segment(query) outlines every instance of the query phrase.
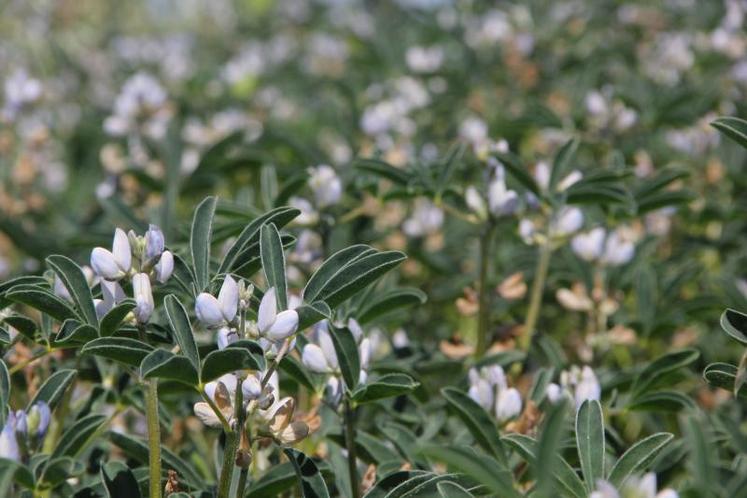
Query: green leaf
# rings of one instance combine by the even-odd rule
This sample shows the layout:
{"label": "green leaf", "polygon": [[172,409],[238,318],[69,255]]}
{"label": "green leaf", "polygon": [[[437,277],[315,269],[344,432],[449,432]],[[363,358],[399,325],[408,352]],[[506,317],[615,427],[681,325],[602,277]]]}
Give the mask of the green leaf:
{"label": "green leaf", "polygon": [[240,254],[251,244],[258,241],[261,227],[267,223],[272,223],[279,227],[284,226],[295,218],[301,213],[299,209],[288,207],[279,207],[268,212],[254,220],[244,228],[235,241],[227,251],[224,259],[219,268],[218,273],[221,274],[236,270],[235,264]]}
{"label": "green leaf", "polygon": [[4,427],[8,415],[10,395],[11,390],[10,375],[4,360],[0,359],[0,426]]}
{"label": "green leaf", "polygon": [[579,143],[577,139],[573,138],[564,144],[559,150],[554,159],[553,165],[549,182],[549,191],[555,191],[558,183],[565,172],[568,169],[575,158],[576,151]]}
{"label": "green leaf", "polygon": [[495,459],[487,455],[478,454],[470,447],[438,444],[440,445],[427,445],[422,448],[421,452],[429,458],[446,463],[450,469],[463,473],[503,497],[510,498],[518,498],[522,496],[513,487],[512,473]]}
{"label": "green leaf", "polygon": [[295,358],[289,355],[285,355],[280,362],[278,366],[278,369],[299,384],[303,386],[310,391],[315,391],[315,385],[304,366]]}
{"label": "green leaf", "polygon": [[[712,386],[725,389],[733,393],[738,370],[736,366],[725,363],[712,363],[707,366],[703,373],[704,379]],[[739,398],[743,399],[747,399],[747,390],[739,390]]]}
{"label": "green leaf", "polygon": [[467,490],[455,483],[446,481],[447,482],[441,482],[437,484],[437,488],[440,498],[472,498],[474,495],[467,491]]}
{"label": "green leaf", "polygon": [[654,434],[638,442],[625,452],[615,464],[610,473],[607,480],[618,489],[622,486],[629,477],[645,471],[647,467],[661,451],[673,438],[672,434],[663,432]]}
{"label": "green leaf", "polygon": [[202,291],[207,287],[209,280],[210,249],[211,243],[213,218],[216,205],[216,198],[211,196],[204,199],[198,206],[195,211],[191,229],[190,244],[195,282],[198,291]]}
{"label": "green leaf", "polygon": [[164,300],[164,304],[170,326],[174,334],[174,337],[181,351],[186,357],[192,365],[195,372],[199,372],[200,368],[200,358],[194,337],[192,327],[186,311],[184,307],[176,296],[172,295],[168,295]]}
{"label": "green leaf", "polygon": [[53,488],[59,485],[64,481],[70,478],[78,476],[85,471],[85,465],[79,460],[69,457],[58,457],[56,458],[50,458],[45,462],[38,479],[40,488],[48,487]]}
{"label": "green leaf", "polygon": [[[556,480],[567,492],[571,496],[575,498],[588,498],[588,490],[576,472],[567,462],[564,458],[560,458],[560,465],[557,467],[554,475]],[[520,434],[508,434],[501,439],[518,451],[519,454],[532,465],[536,467],[536,441],[528,436]],[[538,467],[537,472],[543,472]]]}
{"label": "green leaf", "polygon": [[10,494],[11,486],[15,482],[28,489],[33,489],[35,484],[34,476],[30,469],[19,462],[5,458],[0,457],[0,494],[3,496],[14,496]]}
{"label": "green leaf", "polygon": [[318,294],[317,299],[325,302],[333,308],[343,302],[368,285],[372,283],[389,271],[404,261],[406,257],[404,253],[397,251],[385,251],[363,256],[342,268],[330,278]]}
{"label": "green leaf", "polygon": [[11,327],[15,328],[19,333],[33,341],[35,340],[35,333],[37,329],[36,323],[31,319],[21,315],[11,315],[0,318],[0,322],[5,323]]}
{"label": "green leaf", "polygon": [[55,408],[62,398],[65,392],[73,382],[77,374],[76,370],[68,369],[64,369],[56,372],[49,377],[42,385],[36,393],[34,397],[28,404],[26,410],[30,409],[36,402],[43,401],[48,404],[51,411]]}
{"label": "green leaf", "polygon": [[292,448],[285,448],[284,452],[295,468],[297,477],[300,483],[300,487],[304,498],[329,498],[328,490],[321,473],[314,461],[301,452]]}
{"label": "green leaf", "polygon": [[330,333],[338,361],[341,374],[348,390],[353,391],[358,384],[360,373],[360,361],[358,347],[355,338],[350,330],[346,327],[338,328],[330,325]]}
{"label": "green leaf", "polygon": [[744,148],[747,148],[747,121],[734,117],[720,117],[709,124]]}
{"label": "green leaf", "polygon": [[172,380],[192,386],[199,385],[199,380],[197,371],[189,359],[183,356],[179,356],[169,351],[162,349],[156,349],[144,358],[140,366],[140,375],[144,378],[156,378]]}
{"label": "green leaf", "polygon": [[89,342],[82,347],[80,351],[80,355],[90,354],[103,357],[135,367],[139,367],[143,359],[153,351],[153,347],[148,344],[135,339],[124,337],[103,337]]}
{"label": "green leaf", "polygon": [[96,414],[92,414],[79,419],[65,431],[51,455],[50,459],[65,456],[76,457],[94,436],[102,425],[107,421],[107,416]]}
{"label": "green leaf", "polygon": [[356,158],[353,163],[353,167],[355,168],[388,180],[398,185],[405,186],[409,183],[410,175],[405,171],[381,160],[372,158]]}
{"label": "green leaf", "polygon": [[535,496],[544,497],[555,497],[553,488],[554,478],[558,473],[560,466],[559,462],[561,458],[559,454],[562,440],[565,430],[565,416],[567,412],[567,402],[562,402],[550,408],[549,412],[545,416],[545,422],[537,446],[537,468],[539,471],[537,477],[537,491]]}
{"label": "green leaf", "polygon": [[367,245],[357,244],[343,249],[335,253],[325,260],[308,281],[303,291],[303,297],[306,302],[313,302],[317,301],[317,297],[324,287],[328,284],[329,280],[343,268],[357,259],[366,255],[376,253],[374,249]]}
{"label": "green leaf", "polygon": [[287,288],[285,270],[285,258],[279,232],[274,224],[267,224],[261,227],[260,236],[260,250],[262,265],[269,287],[274,287],[279,311],[287,309]]}
{"label": "green leaf", "polygon": [[305,304],[295,309],[299,316],[299,323],[298,330],[303,330],[313,325],[326,318],[331,318],[332,313],[328,305],[321,301],[310,304]]}
{"label": "green leaf", "polygon": [[5,297],[11,301],[27,305],[44,313],[61,322],[67,319],[74,318],[79,318],[76,312],[71,308],[67,302],[42,287],[31,285],[20,285],[12,288]]}
{"label": "green leaf", "polygon": [[279,496],[293,486],[297,479],[294,465],[290,462],[286,462],[280,464],[274,465],[256,481],[252,483],[248,492],[245,498],[262,498],[275,496]]}
{"label": "green leaf", "polygon": [[723,330],[730,336],[745,346],[747,346],[747,319],[747,315],[732,309],[727,309],[722,313],[720,320],[720,324]]}
{"label": "green leaf", "polygon": [[527,189],[539,198],[543,197],[542,196],[540,189],[536,182],[529,172],[527,168],[523,165],[518,157],[509,153],[504,154],[495,154],[495,156],[504,166],[509,174],[512,176]]}
{"label": "green leaf", "polygon": [[202,368],[201,381],[206,382],[212,381],[224,374],[237,370],[245,369],[256,370],[264,370],[264,357],[243,347],[236,347],[236,342],[223,350],[212,351],[205,357]]}
{"label": "green leaf", "polygon": [[400,486],[410,481],[415,480],[421,483],[435,475],[431,473],[419,470],[411,471],[396,471],[388,474],[377,482],[366,494],[363,498],[386,498],[392,492]]}
{"label": "green leaf", "polygon": [[651,389],[660,384],[667,374],[669,374],[694,362],[699,356],[699,352],[694,349],[684,349],[668,353],[656,359],[646,367],[636,379],[631,389],[632,397],[635,398],[647,392]]}
{"label": "green leaf", "polygon": [[356,402],[360,404],[371,402],[409,393],[419,386],[420,384],[407,375],[399,373],[391,373],[374,380],[367,380],[365,384],[360,386],[352,393],[352,399]]}
{"label": "green leaf", "polygon": [[98,338],[98,331],[94,326],[87,324],[83,324],[74,319],[69,319],[64,321],[54,338],[53,345],[61,345],[68,346],[72,344],[84,344]]}
{"label": "green leaf", "polygon": [[392,290],[374,298],[371,302],[363,306],[358,315],[358,322],[363,325],[389,313],[411,306],[418,306],[424,304],[427,299],[426,294],[419,289],[411,288],[401,288]]}
{"label": "green leaf", "polygon": [[448,387],[441,390],[441,393],[454,411],[464,423],[476,441],[483,449],[503,463],[507,463],[505,451],[501,442],[498,430],[491,416],[477,403],[465,393],[453,387]]}
{"label": "green leaf", "polygon": [[641,395],[628,405],[626,409],[640,411],[650,411],[675,412],[684,409],[696,409],[696,404],[689,396],[677,391],[659,391],[652,393]]}
{"label": "green leaf", "polygon": [[82,270],[75,262],[64,256],[58,255],[53,255],[46,259],[47,263],[62,281],[69,292],[75,304],[80,311],[82,316],[89,325],[98,326],[98,321],[91,291],[85,276]]}
{"label": "green leaf", "polygon": [[[161,456],[165,468],[170,468],[176,470],[179,475],[180,480],[195,489],[203,489],[206,485],[205,478],[198,473],[191,465],[180,458],[166,447],[161,446]],[[109,431],[108,436],[112,443],[121,449],[127,456],[136,460],[143,464],[147,464],[149,460],[149,449],[147,441],[139,438],[135,438],[118,432]]]}
{"label": "green leaf", "polygon": [[100,467],[100,477],[105,487],[108,498],[138,498],[142,496],[138,482],[131,470],[123,463],[117,461],[111,461]]}
{"label": "green leaf", "polygon": [[585,482],[590,492],[595,488],[597,480],[603,479],[605,472],[604,462],[605,458],[605,447],[604,424],[601,404],[596,400],[586,400],[581,405],[576,415],[576,439],[580,463]]}
{"label": "green leaf", "polygon": [[100,336],[105,337],[113,335],[117,330],[127,316],[136,306],[135,301],[131,299],[126,299],[116,305],[111,309],[101,318],[99,328]]}

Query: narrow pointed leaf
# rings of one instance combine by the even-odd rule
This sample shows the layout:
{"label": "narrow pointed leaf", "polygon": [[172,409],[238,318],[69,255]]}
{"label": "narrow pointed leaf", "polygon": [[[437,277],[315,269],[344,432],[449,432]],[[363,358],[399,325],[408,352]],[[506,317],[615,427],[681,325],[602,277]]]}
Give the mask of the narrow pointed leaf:
{"label": "narrow pointed leaf", "polygon": [[132,366],[139,367],[143,359],[153,351],[153,347],[146,343],[135,339],[124,337],[103,337],[89,342],[82,347],[80,351],[81,355],[90,354],[99,356],[123,363]]}
{"label": "narrow pointed leaf", "polygon": [[326,484],[318,467],[314,461],[301,452],[292,448],[285,448],[284,452],[293,465],[295,469],[302,493],[304,498],[329,498],[329,493]]}
{"label": "narrow pointed leaf", "polygon": [[73,310],[67,302],[56,296],[46,289],[38,286],[28,285],[19,285],[6,294],[6,298],[11,301],[27,305],[44,313],[61,322],[67,319],[74,318],[79,318],[77,313]]}
{"label": "narrow pointed leaf", "polygon": [[194,337],[192,327],[186,311],[184,307],[176,296],[172,295],[168,295],[164,300],[164,304],[170,326],[173,332],[176,341],[182,353],[189,361],[192,365],[195,371],[199,371],[200,367],[200,358]]}
{"label": "narrow pointed leaf", "polygon": [[608,479],[610,483],[618,488],[620,488],[630,476],[644,472],[652,461],[673,438],[672,434],[663,432],[654,434],[638,442],[625,452],[616,463],[610,472]]}
{"label": "narrow pointed leaf", "polygon": [[156,378],[172,380],[186,384],[191,386],[195,386],[199,383],[198,374],[193,365],[186,357],[177,355],[169,351],[162,349],[157,349],[144,358],[140,366],[140,373],[143,378]]}
{"label": "narrow pointed leaf", "polygon": [[503,463],[507,463],[505,451],[500,439],[498,430],[491,416],[477,403],[465,393],[453,387],[448,387],[441,390],[442,394],[452,409],[464,423],[476,441],[483,449]]}
{"label": "narrow pointed leaf", "polygon": [[108,498],[139,498],[142,496],[138,482],[131,470],[123,463],[118,461],[113,461],[101,466],[100,471],[100,477],[105,487]]}
{"label": "narrow pointed leaf", "polygon": [[568,169],[574,160],[576,151],[578,147],[578,140],[574,138],[570,140],[563,145],[555,156],[552,169],[549,184],[550,191],[555,191],[556,187],[562,176]]}
{"label": "narrow pointed leaf", "polygon": [[416,389],[420,384],[407,375],[399,373],[390,373],[373,380],[368,380],[365,384],[358,387],[353,393],[352,398],[356,403],[363,404],[409,393]]}
{"label": "narrow pointed leaf", "polygon": [[42,385],[36,393],[34,397],[27,405],[27,411],[36,403],[40,401],[46,402],[49,406],[50,410],[53,410],[62,398],[65,392],[73,382],[77,374],[77,370],[65,369],[56,372],[49,377]]}
{"label": "narrow pointed leaf", "polygon": [[190,244],[195,281],[198,291],[204,290],[207,286],[209,281],[210,245],[211,247],[213,218],[216,204],[216,198],[211,196],[203,200],[198,206],[195,211],[191,229]]}
{"label": "narrow pointed leaf", "polygon": [[0,359],[0,426],[5,426],[5,422],[7,418],[9,408],[8,407],[11,389],[10,376],[7,366],[4,360]]}
{"label": "narrow pointed leaf", "polygon": [[304,288],[303,295],[305,302],[312,302],[317,301],[317,297],[320,292],[333,276],[344,267],[353,261],[365,255],[375,253],[374,249],[366,245],[361,244],[348,247],[339,251],[327,258],[311,277]]}
{"label": "narrow pointed leaf", "polygon": [[597,400],[585,400],[576,414],[576,439],[580,463],[584,479],[590,492],[594,489],[596,481],[604,477],[605,442],[603,417],[601,405]]}
{"label": "narrow pointed leaf", "polygon": [[425,293],[418,289],[412,288],[401,288],[392,290],[374,298],[371,302],[362,307],[358,314],[358,319],[359,323],[364,324],[368,323],[380,317],[388,314],[408,307],[421,305],[426,303],[427,297]]}
{"label": "narrow pointed leaf", "polygon": [[333,343],[344,382],[347,388],[352,391],[358,384],[360,373],[360,361],[358,347],[355,338],[350,330],[344,327],[342,328],[331,327],[330,333]]}
{"label": "narrow pointed leaf", "polygon": [[744,148],[747,148],[747,121],[734,117],[721,117],[711,122],[711,126],[712,126]]}
{"label": "narrow pointed leaf", "polygon": [[98,326],[98,320],[93,301],[92,293],[82,269],[75,262],[64,256],[58,255],[54,255],[47,258],[47,262],[61,280],[69,292],[76,306],[87,323],[94,326]]}
{"label": "narrow pointed leaf", "polygon": [[129,313],[135,308],[135,304],[134,300],[126,299],[115,306],[111,309],[101,318],[99,327],[100,335],[104,337],[113,335],[117,330]]}
{"label": "narrow pointed leaf", "polygon": [[278,311],[287,310],[287,288],[285,272],[285,258],[279,232],[274,224],[267,224],[261,227],[260,236],[260,250],[262,265],[269,287],[275,287]]}
{"label": "narrow pointed leaf", "polygon": [[66,456],[74,457],[78,455],[93,437],[101,426],[106,422],[107,416],[96,414],[92,414],[75,421],[64,433],[52,453],[51,458]]}

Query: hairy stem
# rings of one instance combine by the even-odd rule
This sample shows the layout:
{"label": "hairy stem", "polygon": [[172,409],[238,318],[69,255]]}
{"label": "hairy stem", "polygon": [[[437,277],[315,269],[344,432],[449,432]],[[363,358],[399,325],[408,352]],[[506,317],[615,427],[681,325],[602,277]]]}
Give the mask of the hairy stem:
{"label": "hairy stem", "polygon": [[149,458],[149,474],[150,478],[149,493],[150,498],[161,498],[161,466],[160,443],[160,432],[158,408],[157,379],[151,379],[143,382],[146,384],[146,414],[148,430]]}
{"label": "hairy stem", "polygon": [[549,240],[540,246],[540,251],[531,292],[529,309],[527,314],[526,319],[519,341],[520,350],[528,351],[536,325],[541,305],[542,297],[549,266],[552,249]]}
{"label": "hairy stem", "polygon": [[351,498],[360,498],[360,484],[358,479],[357,464],[355,441],[355,412],[347,398],[344,403],[345,438],[348,455],[348,467],[351,489]]}
{"label": "hairy stem", "polygon": [[489,277],[490,271],[490,260],[492,256],[492,242],[494,230],[494,225],[492,221],[488,221],[484,231],[480,239],[479,250],[479,261],[478,290],[479,296],[478,307],[478,316],[477,339],[475,351],[475,355],[478,359],[483,356],[488,346],[490,299]]}

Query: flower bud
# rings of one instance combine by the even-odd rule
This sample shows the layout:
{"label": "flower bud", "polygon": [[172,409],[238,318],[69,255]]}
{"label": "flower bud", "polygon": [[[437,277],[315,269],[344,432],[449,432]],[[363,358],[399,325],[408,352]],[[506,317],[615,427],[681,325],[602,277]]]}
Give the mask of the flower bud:
{"label": "flower bud", "polygon": [[163,232],[161,230],[158,226],[151,224],[145,235],[145,261],[150,262],[155,260],[163,254],[165,244]]}
{"label": "flower bud", "polygon": [[112,251],[99,247],[94,248],[91,254],[91,266],[98,275],[107,280],[117,280],[125,276],[131,270],[131,260],[132,256],[130,244],[127,236],[123,230],[117,228],[114,235]]}
{"label": "flower bud", "polygon": [[202,292],[204,293],[199,294],[195,303],[195,312],[198,319],[203,325],[210,327],[217,326],[223,323],[223,315],[221,311],[219,302],[215,297],[208,293]]}
{"label": "flower bud", "polygon": [[154,268],[157,281],[161,283],[166,283],[172,274],[174,267],[174,259],[173,254],[169,251],[164,251],[161,256],[158,262]]}
{"label": "flower bud", "polygon": [[262,394],[261,380],[257,376],[253,375],[249,375],[243,380],[242,385],[242,392],[244,400],[252,400],[259,399]]}
{"label": "flower bud", "polygon": [[270,328],[266,331],[265,335],[270,341],[277,342],[281,342],[295,333],[298,327],[299,321],[298,313],[294,310],[285,310],[277,315],[276,319]]}
{"label": "flower bud", "polygon": [[522,406],[522,401],[521,396],[518,390],[514,388],[510,388],[500,390],[496,402],[495,410],[497,419],[502,422],[518,416],[521,412]]}
{"label": "flower bud", "polygon": [[28,418],[26,413],[22,410],[17,410],[15,413],[15,419],[16,423],[15,426],[15,430],[16,434],[25,437],[28,435]]}
{"label": "flower bud", "polygon": [[154,309],[154,302],[152,294],[150,281],[148,275],[143,273],[134,274],[132,281],[133,292],[136,305],[134,312],[138,322],[142,324],[147,323]]}
{"label": "flower bud", "polygon": [[21,456],[16,434],[16,420],[15,413],[11,411],[8,415],[5,425],[0,433],[0,457],[9,459],[15,461],[20,461]]}
{"label": "flower bud", "polygon": [[581,233],[575,236],[571,241],[571,247],[574,253],[582,259],[589,261],[597,260],[601,256],[604,246],[604,242],[606,235],[605,229],[598,227],[585,233]]}
{"label": "flower bud", "polygon": [[49,425],[51,417],[51,412],[47,403],[43,401],[38,401],[30,409],[27,416],[27,423],[29,434],[41,439],[45,435]]}
{"label": "flower bud", "polygon": [[309,185],[313,192],[316,205],[321,208],[339,203],[342,193],[342,184],[334,169],[327,165],[321,165],[317,167],[309,169],[310,176],[309,181]]}
{"label": "flower bud", "polygon": [[303,348],[302,359],[303,364],[311,371],[317,373],[326,373],[330,371],[330,368],[326,361],[324,353],[320,347],[314,344],[308,344]]}

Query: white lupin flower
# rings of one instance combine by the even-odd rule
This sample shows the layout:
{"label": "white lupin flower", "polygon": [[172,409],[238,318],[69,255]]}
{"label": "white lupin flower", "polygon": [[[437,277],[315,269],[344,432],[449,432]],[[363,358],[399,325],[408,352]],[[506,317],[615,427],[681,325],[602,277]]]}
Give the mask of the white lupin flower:
{"label": "white lupin flower", "polygon": [[102,299],[95,299],[94,302],[95,307],[98,318],[101,318],[117,304],[124,300],[126,297],[124,291],[118,282],[104,280],[99,281],[102,294]]}
{"label": "white lupin flower", "polygon": [[206,291],[202,293],[196,298],[195,311],[198,319],[207,327],[214,327],[229,323],[234,320],[238,309],[238,286],[236,282],[230,275],[226,275],[217,299]]}
{"label": "white lupin flower", "polygon": [[562,208],[555,218],[551,221],[550,228],[550,235],[554,237],[561,237],[570,235],[579,230],[583,224],[583,213],[579,208],[567,206]]}
{"label": "white lupin flower", "polygon": [[549,401],[554,404],[559,402],[563,399],[564,395],[562,389],[559,385],[554,383],[550,383],[546,389],[546,396]]}
{"label": "white lupin flower", "polygon": [[342,398],[343,392],[343,388],[341,380],[335,376],[329,377],[325,386],[324,397],[327,403],[333,406],[337,406],[340,402]]}
{"label": "white lupin flower", "polygon": [[277,313],[277,302],[275,288],[271,287],[265,294],[260,303],[258,314],[257,326],[261,335],[272,342],[279,342],[284,340],[294,334],[298,327],[299,318],[297,311],[290,309]]}
{"label": "white lupin flower", "polygon": [[157,225],[150,224],[145,236],[145,261],[147,262],[152,261],[161,256],[164,250],[165,242],[163,233]]}
{"label": "white lupin flower", "polygon": [[604,253],[601,259],[603,263],[613,266],[619,266],[628,263],[633,257],[635,253],[635,245],[630,241],[623,238],[619,231],[615,231],[608,236],[604,248]]}
{"label": "white lupin flower", "polygon": [[330,373],[332,370],[326,360],[325,355],[321,348],[315,344],[308,344],[304,346],[302,357],[302,362],[310,371],[317,373]]}
{"label": "white lupin flower", "polygon": [[587,232],[577,234],[571,241],[571,247],[575,254],[586,261],[594,261],[600,258],[604,249],[604,243],[606,236],[606,232],[604,228],[598,227]]}
{"label": "white lupin flower", "polygon": [[519,203],[519,195],[513,190],[508,190],[506,186],[505,181],[502,179],[496,179],[490,182],[488,188],[488,201],[490,212],[496,216],[504,216],[509,215],[515,212]]}
{"label": "white lupin flower", "polygon": [[236,331],[227,327],[221,327],[218,331],[216,340],[217,344],[219,350],[223,350],[230,344],[238,340],[238,335]]}
{"label": "white lupin flower", "polygon": [[249,375],[243,380],[242,385],[242,391],[244,400],[252,400],[259,399],[262,394],[262,389],[261,382],[260,378],[256,375]]}
{"label": "white lupin flower", "polygon": [[133,293],[136,304],[134,312],[137,321],[142,324],[147,323],[154,309],[154,303],[149,276],[143,273],[138,273],[133,276],[132,281]]}
{"label": "white lupin flower", "polygon": [[412,214],[409,218],[405,220],[402,226],[403,232],[407,235],[413,237],[421,237],[437,231],[441,228],[444,220],[444,212],[428,200],[422,199],[418,199],[415,204]]}
{"label": "white lupin flower", "polygon": [[342,196],[342,183],[339,177],[333,168],[328,165],[321,165],[314,168],[309,168],[309,185],[313,192],[316,205],[321,208],[332,205],[337,204]]}
{"label": "white lupin flower", "polygon": [[163,251],[159,260],[154,269],[157,281],[161,283],[166,283],[172,274],[174,267],[174,259],[173,254],[169,251]]}
{"label": "white lupin flower", "polygon": [[522,409],[522,399],[518,390],[514,388],[500,389],[497,397],[495,409],[497,419],[501,422],[506,421],[519,415]]}
{"label": "white lupin flower", "polygon": [[577,409],[585,400],[599,400],[601,396],[601,387],[596,376],[591,368],[585,365],[581,371],[580,378],[575,387],[574,398]]}
{"label": "white lupin flower", "polygon": [[595,491],[591,493],[590,498],[619,498],[624,497],[647,498],[679,498],[678,493],[671,488],[667,488],[657,493],[657,479],[655,473],[650,472],[640,477],[632,476],[626,480],[620,489],[615,488],[612,484],[607,481],[601,479],[597,481]]}
{"label": "white lupin flower", "polygon": [[20,450],[16,436],[16,417],[14,412],[10,411],[6,420],[5,426],[0,433],[0,457],[16,461],[20,461]]}
{"label": "white lupin flower", "polygon": [[468,395],[485,409],[491,411],[494,400],[494,390],[488,381],[484,379],[478,379],[469,387]]}
{"label": "white lupin flower", "polygon": [[484,200],[478,191],[476,187],[470,185],[465,191],[465,202],[468,208],[478,215],[481,218],[485,218],[487,215],[487,208],[486,204]]}
{"label": "white lupin flower", "polygon": [[118,280],[126,276],[131,268],[132,257],[130,244],[126,233],[117,227],[113,240],[112,251],[99,247],[94,248],[91,254],[91,266],[98,275],[107,280]]}

